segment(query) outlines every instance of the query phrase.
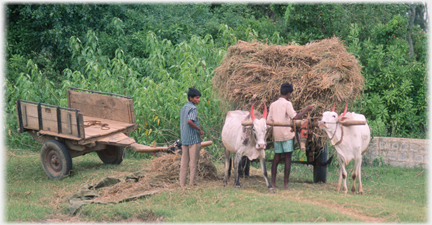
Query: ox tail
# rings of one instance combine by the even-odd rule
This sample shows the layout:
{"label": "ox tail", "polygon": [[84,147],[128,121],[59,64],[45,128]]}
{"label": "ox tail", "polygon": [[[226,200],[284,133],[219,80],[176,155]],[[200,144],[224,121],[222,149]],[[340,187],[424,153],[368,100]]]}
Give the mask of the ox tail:
{"label": "ox tail", "polygon": [[232,164],[232,160],[230,156],[229,161],[228,175],[228,179],[229,178],[231,174]]}
{"label": "ox tail", "polygon": [[330,164],[334,156],[334,152],[333,154],[326,162],[322,162],[318,159],[320,158],[317,158],[317,165],[320,166],[326,166]]}

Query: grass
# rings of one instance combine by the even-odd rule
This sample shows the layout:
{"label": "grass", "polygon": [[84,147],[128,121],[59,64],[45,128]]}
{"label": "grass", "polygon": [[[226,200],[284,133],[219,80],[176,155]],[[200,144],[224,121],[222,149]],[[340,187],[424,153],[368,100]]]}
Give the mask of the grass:
{"label": "grass", "polygon": [[[312,180],[312,166],[293,164],[290,183],[294,190],[277,190],[274,194],[269,193],[265,185],[260,169],[251,168],[251,177],[241,179],[242,189],[234,189],[232,177],[226,187],[222,187],[222,181],[201,181],[197,187],[179,188],[168,190],[152,196],[117,204],[92,204],[83,206],[76,215],[70,215],[68,199],[85,184],[92,184],[107,176],[116,176],[120,174],[137,171],[145,167],[151,161],[126,157],[121,165],[104,165],[94,153],[74,158],[73,175],[60,181],[48,179],[42,168],[38,152],[20,149],[8,149],[6,165],[6,222],[154,222],[158,221],[169,222],[357,222],[426,222],[427,208],[426,179],[426,171],[420,168],[362,167],[363,195],[344,194],[335,192],[338,176],[337,168],[330,166],[327,183],[315,184]],[[282,188],[283,180],[283,173],[279,172],[277,178],[277,185]],[[223,176],[223,163],[216,163],[219,173],[219,178]],[[348,164],[348,173],[352,171],[352,164]],[[348,179],[347,183],[349,190],[352,180]]]}

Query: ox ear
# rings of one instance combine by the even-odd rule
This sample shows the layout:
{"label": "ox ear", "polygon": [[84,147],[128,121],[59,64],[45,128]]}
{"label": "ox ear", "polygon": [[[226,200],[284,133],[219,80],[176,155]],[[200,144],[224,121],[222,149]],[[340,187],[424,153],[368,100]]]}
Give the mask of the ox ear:
{"label": "ox ear", "polygon": [[343,115],[342,115],[337,118],[338,120],[336,121],[341,122],[342,122],[346,119],[349,118]]}

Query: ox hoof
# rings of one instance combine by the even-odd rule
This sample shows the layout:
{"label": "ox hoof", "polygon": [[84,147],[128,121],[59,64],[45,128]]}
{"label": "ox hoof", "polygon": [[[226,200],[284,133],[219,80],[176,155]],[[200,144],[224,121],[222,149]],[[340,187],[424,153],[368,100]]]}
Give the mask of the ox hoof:
{"label": "ox hoof", "polygon": [[238,189],[242,188],[240,187],[242,186],[237,186],[236,184],[235,188]]}
{"label": "ox hoof", "polygon": [[275,193],[275,192],[274,188],[269,188],[269,192],[271,193]]}

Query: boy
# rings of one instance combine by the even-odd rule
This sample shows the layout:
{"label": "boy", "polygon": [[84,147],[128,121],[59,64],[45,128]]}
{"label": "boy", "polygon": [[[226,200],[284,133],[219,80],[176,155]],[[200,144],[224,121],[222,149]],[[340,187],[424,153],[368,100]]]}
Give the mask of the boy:
{"label": "boy", "polygon": [[187,169],[189,163],[190,171],[190,185],[194,185],[196,169],[198,162],[199,158],[199,154],[201,147],[201,137],[204,136],[204,132],[200,129],[198,116],[197,109],[196,105],[198,105],[200,101],[201,93],[197,89],[193,88],[189,88],[188,93],[188,98],[189,102],[183,106],[180,112],[180,125],[181,133],[182,151],[180,173],[179,178],[180,186],[184,188],[186,181]]}
{"label": "boy", "polygon": [[[277,188],[275,184],[276,178],[277,168],[279,161],[282,156],[285,156],[284,185],[284,189],[293,189],[288,184],[289,180],[291,165],[291,160],[293,149],[293,138],[295,137],[295,133],[292,131],[291,127],[273,127],[273,132],[275,153],[271,171],[271,180],[273,187]],[[285,122],[289,123],[292,120],[300,119],[308,112],[312,110],[315,105],[313,104],[306,107],[302,112],[298,113],[293,109],[292,103],[288,100],[290,96],[293,91],[293,86],[288,83],[282,83],[280,91],[281,95],[279,99],[271,104],[269,108],[269,114],[268,121],[281,122]]]}

